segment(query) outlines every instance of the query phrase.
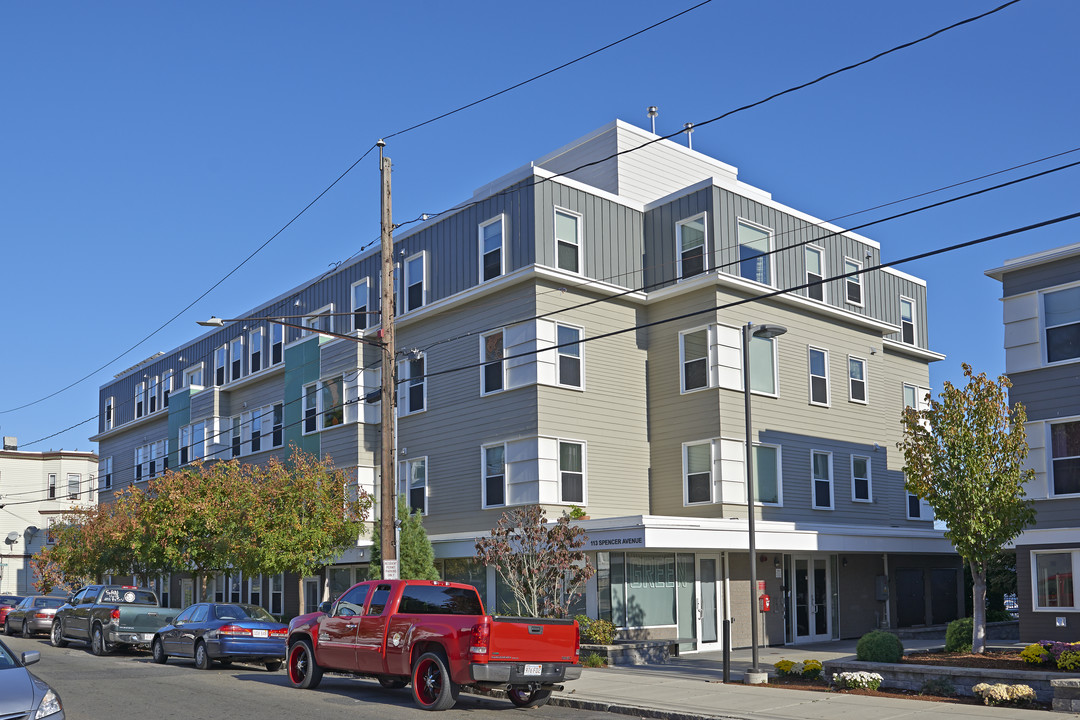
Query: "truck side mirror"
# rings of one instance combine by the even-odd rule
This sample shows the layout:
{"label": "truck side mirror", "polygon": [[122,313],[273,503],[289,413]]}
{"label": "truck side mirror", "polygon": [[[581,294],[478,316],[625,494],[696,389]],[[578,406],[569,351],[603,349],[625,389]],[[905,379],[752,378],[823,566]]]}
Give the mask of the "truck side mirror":
{"label": "truck side mirror", "polygon": [[322,601],[318,606],[318,612],[326,614],[330,614],[330,612],[333,604],[329,601]]}

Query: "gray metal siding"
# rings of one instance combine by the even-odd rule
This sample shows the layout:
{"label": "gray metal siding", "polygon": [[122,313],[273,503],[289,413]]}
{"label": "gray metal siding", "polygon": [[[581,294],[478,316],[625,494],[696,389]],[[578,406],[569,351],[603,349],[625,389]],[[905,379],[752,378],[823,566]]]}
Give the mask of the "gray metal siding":
{"label": "gray metal siding", "polygon": [[641,288],[643,280],[642,267],[644,252],[642,225],[643,221],[642,213],[606,199],[554,182],[541,182],[535,186],[535,213],[533,220],[535,231],[535,263],[555,269],[555,239],[554,235],[555,207],[561,208],[581,215],[581,275],[628,288]]}
{"label": "gray metal siding", "polygon": [[[1080,497],[1060,497],[1035,501],[1034,506],[1038,515],[1035,526],[1041,529],[1066,528],[1076,528],[1080,517]],[[1080,530],[1076,534],[1080,545]]]}
{"label": "gray metal siding", "polygon": [[135,448],[165,439],[168,435],[168,417],[162,414],[155,419],[140,426],[136,432],[127,433],[99,442],[98,457],[113,457],[113,471],[112,486],[114,491],[133,483],[135,476]]}
{"label": "gray metal siding", "polygon": [[1080,281],[1080,256],[1056,260],[1038,266],[1006,272],[1003,276],[1003,297],[1031,292],[1068,283]]}
{"label": "gray metal siding", "polygon": [[675,227],[678,222],[704,212],[709,212],[708,238],[709,270],[715,269],[715,253],[717,233],[716,213],[713,212],[713,194],[710,187],[684,196],[646,213],[644,222],[646,249],[645,270],[645,284],[650,289],[656,289],[675,280],[678,271]]}
{"label": "gray metal siding", "polygon": [[1080,415],[1080,363],[1051,366],[1032,371],[1011,373],[1009,377],[1013,384],[1009,394],[1010,402],[1022,402],[1026,408],[1028,420],[1045,420]]}

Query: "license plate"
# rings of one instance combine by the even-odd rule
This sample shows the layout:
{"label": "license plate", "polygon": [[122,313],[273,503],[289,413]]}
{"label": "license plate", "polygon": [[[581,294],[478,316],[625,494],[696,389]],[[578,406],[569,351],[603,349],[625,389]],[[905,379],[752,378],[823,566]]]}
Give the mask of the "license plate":
{"label": "license plate", "polygon": [[254,629],[252,633],[254,638],[268,638],[268,630],[262,629]]}
{"label": "license plate", "polygon": [[542,664],[526,664],[524,667],[524,676],[538,676],[542,674]]}

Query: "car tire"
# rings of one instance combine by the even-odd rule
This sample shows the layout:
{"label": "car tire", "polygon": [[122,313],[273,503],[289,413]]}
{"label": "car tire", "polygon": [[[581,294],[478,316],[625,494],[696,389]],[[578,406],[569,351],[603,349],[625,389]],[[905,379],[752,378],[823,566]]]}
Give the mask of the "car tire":
{"label": "car tire", "polygon": [[267,671],[274,672],[279,671],[283,664],[283,660],[271,660],[264,663],[264,664]]}
{"label": "car tire", "polygon": [[54,620],[50,633],[50,643],[53,647],[62,648],[67,647],[68,641],[63,638],[63,628],[62,621],[58,619],[59,620]]}
{"label": "car tire", "polygon": [[201,641],[196,644],[194,653],[195,667],[201,670],[207,670],[211,668],[213,662],[207,651],[206,644]]}
{"label": "car tire", "polygon": [[27,622],[24,618],[21,625],[21,636],[24,638],[30,638],[33,634],[30,630]]}
{"label": "car tire", "polygon": [[547,704],[552,696],[552,689],[539,689],[530,691],[528,688],[521,688],[513,687],[507,691],[507,695],[511,702],[518,708],[531,708],[540,707]]}
{"label": "car tire", "polygon": [[9,618],[5,618],[4,629],[4,633],[6,636],[10,636],[14,634],[12,630],[11,624]]}
{"label": "car tire", "polygon": [[451,678],[446,659],[441,652],[427,652],[420,656],[414,663],[411,675],[414,701],[421,709],[434,711],[449,709],[456,703],[458,688]]}
{"label": "car tire", "polygon": [[103,629],[100,624],[95,624],[92,629],[91,634],[91,653],[97,656],[105,656],[109,654],[112,649],[105,639]]}
{"label": "car tire", "polygon": [[403,689],[408,683],[408,679],[399,676],[389,675],[381,675],[376,678],[382,687],[388,689]]}
{"label": "car tire", "polygon": [[309,639],[303,638],[292,643],[289,648],[288,657],[288,676],[291,683],[296,687],[303,689],[313,689],[320,684],[323,673],[316,661]]}
{"label": "car tire", "polygon": [[160,664],[165,664],[168,660],[168,655],[164,652],[163,642],[160,637],[155,637],[152,642],[151,653],[153,662]]}

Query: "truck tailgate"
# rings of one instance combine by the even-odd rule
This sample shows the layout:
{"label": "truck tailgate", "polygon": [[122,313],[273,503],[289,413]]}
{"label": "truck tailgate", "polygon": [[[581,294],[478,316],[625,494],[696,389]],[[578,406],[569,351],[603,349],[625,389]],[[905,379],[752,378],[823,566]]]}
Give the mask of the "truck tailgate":
{"label": "truck tailgate", "polygon": [[505,617],[495,616],[493,620],[489,648],[489,657],[492,662],[516,661],[533,663],[560,662],[570,663],[576,661],[577,625],[573,619],[556,619]]}
{"label": "truck tailgate", "polygon": [[179,610],[164,608],[145,608],[120,606],[120,617],[118,624],[122,629],[136,632],[149,633],[155,632],[161,628],[172,623],[173,619],[179,614]]}

